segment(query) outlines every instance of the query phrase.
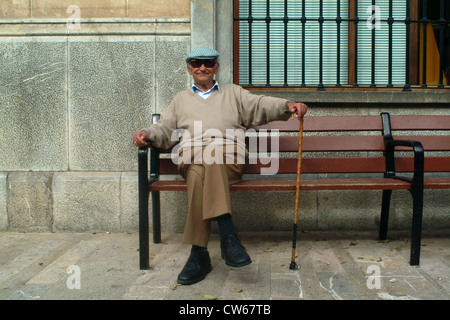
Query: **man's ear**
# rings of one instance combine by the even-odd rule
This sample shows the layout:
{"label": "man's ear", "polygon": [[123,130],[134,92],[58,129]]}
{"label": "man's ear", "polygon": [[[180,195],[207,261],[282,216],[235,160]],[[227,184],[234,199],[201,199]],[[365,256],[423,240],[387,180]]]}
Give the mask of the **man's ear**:
{"label": "man's ear", "polygon": [[192,75],[192,70],[190,64],[187,64],[187,70],[190,75]]}

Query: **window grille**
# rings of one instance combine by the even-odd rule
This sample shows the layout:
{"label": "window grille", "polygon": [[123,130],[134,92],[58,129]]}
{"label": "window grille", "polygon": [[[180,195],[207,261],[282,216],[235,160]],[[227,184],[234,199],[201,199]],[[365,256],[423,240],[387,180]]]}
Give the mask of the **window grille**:
{"label": "window grille", "polygon": [[[425,75],[428,67],[441,71],[436,82],[437,88],[443,88],[447,83],[445,71],[450,63],[445,60],[445,50],[449,50],[449,20],[445,20],[445,10],[449,10],[444,0],[274,0],[235,0],[235,82],[248,87],[315,87],[322,91],[327,87],[400,87],[407,91],[411,89],[411,81],[424,87],[429,87]],[[427,55],[428,49],[433,43],[426,39],[427,32],[422,32],[431,26],[439,35],[434,44],[437,48],[438,57],[432,67],[426,63],[426,59],[436,59]],[[430,20],[426,12],[430,2],[439,2],[438,17]],[[411,2],[420,9],[413,11],[417,16],[411,18]],[[418,40],[413,42],[415,47],[411,45],[411,36]]]}

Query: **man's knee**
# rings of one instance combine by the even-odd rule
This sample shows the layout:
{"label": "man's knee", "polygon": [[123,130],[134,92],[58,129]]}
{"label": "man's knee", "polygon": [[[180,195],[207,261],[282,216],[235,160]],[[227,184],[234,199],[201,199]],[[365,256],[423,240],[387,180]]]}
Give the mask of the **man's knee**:
{"label": "man's knee", "polygon": [[205,170],[203,166],[199,165],[190,165],[187,171],[186,176],[186,180],[189,181],[193,180],[198,179],[203,182],[205,174]]}

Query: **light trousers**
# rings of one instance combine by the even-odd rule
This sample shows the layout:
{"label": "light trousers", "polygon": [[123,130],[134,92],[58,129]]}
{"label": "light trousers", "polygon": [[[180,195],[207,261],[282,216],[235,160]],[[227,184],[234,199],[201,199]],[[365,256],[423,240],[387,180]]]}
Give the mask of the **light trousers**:
{"label": "light trousers", "polygon": [[208,165],[203,159],[201,164],[190,163],[186,164],[183,163],[178,165],[178,170],[187,183],[188,210],[185,229],[182,242],[203,247],[207,247],[211,232],[211,222],[216,218],[227,213],[231,214],[230,185],[241,181],[244,164],[237,164],[235,160],[233,164],[220,164],[214,163]]}

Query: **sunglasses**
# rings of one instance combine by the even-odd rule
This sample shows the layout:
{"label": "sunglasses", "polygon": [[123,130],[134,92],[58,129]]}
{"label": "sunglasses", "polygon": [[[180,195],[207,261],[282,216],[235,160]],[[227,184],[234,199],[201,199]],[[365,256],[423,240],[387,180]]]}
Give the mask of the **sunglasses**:
{"label": "sunglasses", "polygon": [[207,68],[213,68],[216,62],[215,59],[200,59],[196,60],[190,60],[190,65],[195,68],[199,68],[203,65]]}

